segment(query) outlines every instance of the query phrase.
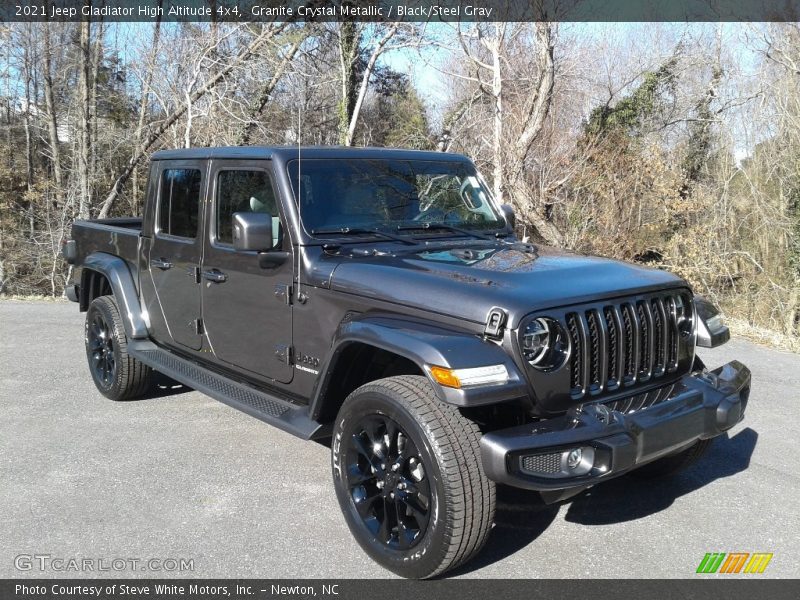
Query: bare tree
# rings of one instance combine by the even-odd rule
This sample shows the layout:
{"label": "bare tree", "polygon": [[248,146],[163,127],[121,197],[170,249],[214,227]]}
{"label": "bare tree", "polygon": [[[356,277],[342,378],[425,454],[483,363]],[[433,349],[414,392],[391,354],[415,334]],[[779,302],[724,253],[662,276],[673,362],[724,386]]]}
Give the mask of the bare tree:
{"label": "bare tree", "polygon": [[[353,144],[361,113],[369,88],[371,80],[375,72],[379,59],[387,52],[413,46],[419,46],[421,42],[418,29],[415,25],[398,22],[367,25],[373,29],[368,37],[364,32],[366,26],[348,22],[339,26],[339,47],[342,87],[339,120],[340,142],[347,147]],[[368,57],[360,70],[358,64],[363,55]]]}
{"label": "bare tree", "polygon": [[259,34],[246,46],[239,53],[233,57],[201,86],[190,94],[186,103],[177,108],[162,121],[148,136],[130,158],[127,165],[116,178],[102,205],[99,216],[103,218],[107,217],[114,202],[136,166],[145,156],[149,150],[171,126],[175,123],[185,114],[192,102],[201,98],[223,80],[234,69],[251,58],[258,49],[272,38],[278,35],[288,26],[288,22],[279,22],[264,26]]}
{"label": "bare tree", "polygon": [[[352,145],[355,131],[370,81],[378,59],[387,49],[387,45],[392,38],[396,35],[401,24],[396,22],[388,25],[387,29],[374,46],[371,52],[363,72],[359,88],[349,116],[349,121],[344,140],[344,145],[348,146]],[[346,98],[351,96],[350,90],[348,90]],[[400,47],[400,45],[394,47]]]}
{"label": "bare tree", "polygon": [[58,133],[58,120],[54,95],[53,68],[54,55],[51,32],[51,25],[48,21],[41,24],[44,46],[42,77],[43,81],[49,139],[50,155],[52,160],[53,174],[56,187],[56,195],[59,202],[63,202],[65,189],[65,183],[62,168],[62,164]]}
{"label": "bare tree", "polygon": [[241,129],[237,139],[237,145],[246,145],[250,142],[258,122],[271,98],[274,91],[298,52],[310,33],[310,28],[305,28],[301,34],[294,40],[280,61],[271,78],[265,81],[254,100],[250,104],[247,113],[246,120]]}
{"label": "bare tree", "polygon": [[509,181],[515,206],[521,208],[523,217],[531,223],[545,240],[552,244],[560,244],[563,240],[562,234],[547,213],[544,198],[537,198],[531,195],[529,182],[526,181],[527,161],[533,145],[541,134],[551,107],[555,73],[554,56],[554,45],[551,24],[541,22],[535,24],[535,61],[538,72],[538,79],[523,106],[520,129],[509,160]]}
{"label": "bare tree", "polygon": [[[527,92],[522,94],[525,98],[521,107],[511,110],[506,106],[509,93],[506,73],[510,68],[510,57],[512,46],[522,42],[529,26],[504,23],[476,24],[465,30],[459,25],[456,29],[456,40],[471,65],[465,73],[449,73],[455,77],[473,82],[479,91],[490,98],[492,129],[492,175],[493,192],[498,201],[512,203],[518,211],[521,221],[534,227],[542,238],[551,243],[561,243],[562,237],[557,227],[548,217],[541,199],[533,196],[531,182],[526,179],[527,161],[532,147],[541,134],[550,110],[555,73],[553,32],[550,23],[540,22],[532,25],[534,33],[532,47],[526,46],[527,50],[535,53],[535,71],[526,83]],[[508,130],[512,120],[516,121],[514,129],[514,140],[509,140]]]}
{"label": "bare tree", "polygon": [[[161,16],[159,15],[154,23],[151,41],[151,49],[144,66],[144,71],[141,77],[141,96],[138,113],[137,123],[134,135],[133,146],[136,150],[140,147],[147,117],[153,78],[156,72],[156,59],[158,55],[160,43],[161,25]],[[133,183],[132,187],[134,212],[138,210],[138,203],[137,199],[138,187],[138,170],[134,168],[133,173]],[[160,9],[163,4],[163,0],[159,0],[157,5]]]}
{"label": "bare tree", "polygon": [[90,182],[92,114],[91,104],[92,96],[91,90],[92,82],[91,27],[91,20],[82,20],[79,26],[79,76],[78,80],[80,117],[78,126],[80,138],[79,143],[80,150],[79,157],[79,203],[78,218],[85,219],[89,217],[91,205],[91,187]]}

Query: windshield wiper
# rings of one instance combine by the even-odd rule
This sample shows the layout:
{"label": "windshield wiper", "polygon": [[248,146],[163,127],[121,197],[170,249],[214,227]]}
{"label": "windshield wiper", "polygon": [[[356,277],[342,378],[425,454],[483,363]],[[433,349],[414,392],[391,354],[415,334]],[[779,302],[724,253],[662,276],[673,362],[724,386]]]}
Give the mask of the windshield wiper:
{"label": "windshield wiper", "polygon": [[526,252],[537,252],[536,246],[527,243],[519,242],[510,242],[503,239],[504,235],[496,235],[492,236],[438,222],[425,222],[418,225],[401,225],[397,227],[398,231],[413,230],[445,230],[480,239],[495,242],[499,242],[512,248]]}
{"label": "windshield wiper", "polygon": [[406,244],[417,245],[417,243],[406,237],[389,233],[381,230],[375,229],[340,227],[342,228],[320,229],[315,229],[311,231],[312,235],[373,235],[400,242]]}
{"label": "windshield wiper", "polygon": [[485,240],[496,241],[496,236],[490,236],[473,231],[453,226],[439,222],[423,222],[413,225],[399,225],[397,228],[398,231],[414,230],[445,230]]}

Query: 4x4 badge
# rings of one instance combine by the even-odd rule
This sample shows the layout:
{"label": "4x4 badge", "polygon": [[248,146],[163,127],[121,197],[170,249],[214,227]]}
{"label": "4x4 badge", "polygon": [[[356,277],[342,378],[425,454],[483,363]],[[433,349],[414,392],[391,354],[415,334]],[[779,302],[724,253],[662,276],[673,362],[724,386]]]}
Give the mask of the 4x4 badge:
{"label": "4x4 badge", "polygon": [[496,338],[502,337],[502,329],[505,324],[507,316],[504,310],[495,306],[489,311],[484,332],[484,336]]}

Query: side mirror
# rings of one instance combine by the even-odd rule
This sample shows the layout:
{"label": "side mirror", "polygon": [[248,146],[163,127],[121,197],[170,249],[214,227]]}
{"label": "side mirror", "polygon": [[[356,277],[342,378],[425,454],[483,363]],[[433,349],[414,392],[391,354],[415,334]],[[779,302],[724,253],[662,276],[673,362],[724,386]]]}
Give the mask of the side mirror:
{"label": "side mirror", "polygon": [[515,212],[511,204],[502,204],[500,207],[501,212],[509,226],[510,226],[513,231],[516,225],[516,221]]}
{"label": "side mirror", "polygon": [[711,302],[700,296],[694,296],[694,302],[698,319],[697,328],[697,347],[712,348],[722,345],[730,339],[730,332],[728,327],[724,323],[719,310]]}
{"label": "side mirror", "polygon": [[238,251],[249,251],[264,252],[272,250],[278,245],[280,230],[280,223],[278,217],[274,217],[268,213],[256,212],[238,212],[233,214],[233,241],[234,249]]}

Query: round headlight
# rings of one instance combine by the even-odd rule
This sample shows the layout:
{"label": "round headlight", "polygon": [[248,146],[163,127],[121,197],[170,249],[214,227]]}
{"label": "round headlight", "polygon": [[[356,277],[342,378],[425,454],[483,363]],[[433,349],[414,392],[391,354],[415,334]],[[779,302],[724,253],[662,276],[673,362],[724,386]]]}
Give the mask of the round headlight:
{"label": "round headlight", "polygon": [[539,363],[546,354],[550,343],[550,330],[547,322],[542,317],[531,322],[526,328],[523,334],[522,341],[523,354],[528,362],[533,365]]}
{"label": "round headlight", "polygon": [[523,356],[530,365],[540,369],[548,369],[556,367],[560,364],[567,350],[566,336],[558,322],[548,318],[536,318],[525,327],[522,333],[521,343]]}

